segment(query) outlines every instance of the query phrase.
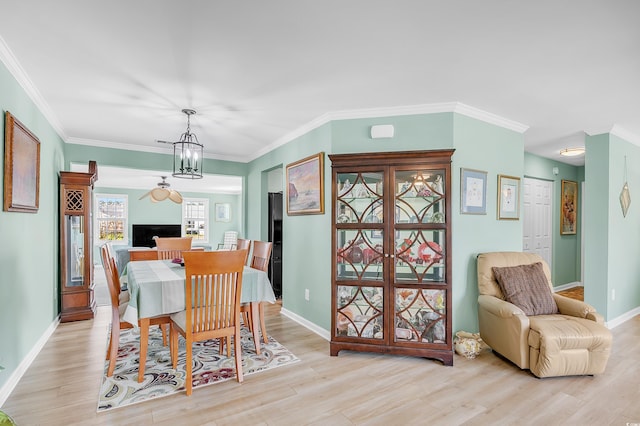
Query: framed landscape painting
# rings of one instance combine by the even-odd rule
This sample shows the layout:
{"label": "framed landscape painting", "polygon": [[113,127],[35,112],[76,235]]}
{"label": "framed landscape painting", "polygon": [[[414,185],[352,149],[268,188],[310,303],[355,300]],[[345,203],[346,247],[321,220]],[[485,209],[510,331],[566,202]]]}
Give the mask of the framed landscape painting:
{"label": "framed landscape painting", "polygon": [[40,142],[36,136],[11,114],[7,110],[5,120],[4,181],[4,200],[3,211],[37,213],[39,208],[39,190]]}
{"label": "framed landscape painting", "polygon": [[320,153],[307,157],[286,166],[287,208],[287,215],[294,215],[324,214],[324,151]]}

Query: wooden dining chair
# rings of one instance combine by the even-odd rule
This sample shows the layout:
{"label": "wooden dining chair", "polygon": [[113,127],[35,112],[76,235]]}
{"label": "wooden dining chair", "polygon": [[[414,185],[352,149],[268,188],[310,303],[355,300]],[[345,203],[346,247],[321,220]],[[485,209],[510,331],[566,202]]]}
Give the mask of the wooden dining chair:
{"label": "wooden dining chair", "polygon": [[[269,263],[272,252],[273,244],[272,242],[265,242],[257,240],[253,242],[253,253],[250,267],[256,269],[266,272],[268,272]],[[251,311],[249,302],[241,305],[241,314],[244,322],[252,332],[252,326],[253,322],[251,316]],[[264,343],[268,343],[268,336],[266,330],[266,325],[264,317],[264,302],[261,302],[258,309],[259,315],[260,326]]]}
{"label": "wooden dining chair", "polygon": [[[133,328],[134,325],[124,320],[123,316],[128,304],[130,296],[129,291],[122,291],[119,277],[119,273],[116,265],[115,258],[109,256],[109,248],[104,245],[101,248],[101,256],[110,296],[112,311],[111,333],[108,346],[106,358],[109,362],[107,376],[110,377],[113,373],[115,366],[119,344],[120,330],[125,329]],[[158,325],[161,329],[163,341],[163,345],[167,345],[167,339],[165,326],[170,320],[168,316],[159,316],[151,319],[150,325]]]}
{"label": "wooden dining chair", "polygon": [[[220,351],[222,352],[225,340],[234,337],[234,345],[236,376],[238,383],[243,382],[239,315],[244,261],[246,254],[244,250],[231,250],[233,251],[184,252],[185,272],[185,310],[171,315],[170,336],[170,350],[173,368],[176,369],[178,358],[178,334],[182,335],[186,341],[186,366],[185,385],[187,396],[192,394],[192,374],[193,370],[192,349],[193,342],[215,339],[220,339]],[[227,344],[227,356],[231,356],[231,345]]]}
{"label": "wooden dining chair", "polygon": [[239,250],[247,250],[247,255],[244,263],[247,264],[249,258],[249,254],[251,250],[252,240],[238,238],[237,240],[237,244],[236,248]]}
{"label": "wooden dining chair", "polygon": [[191,250],[192,246],[192,238],[188,237],[166,237],[164,238],[158,238],[155,240],[157,248],[158,260],[182,258],[182,252]]}
{"label": "wooden dining chair", "polygon": [[109,248],[106,244],[101,247],[101,256],[110,296],[112,310],[111,332],[106,358],[109,362],[107,373],[107,377],[113,376],[119,344],[120,329],[134,328],[134,325],[123,320],[122,317],[126,308],[129,298],[128,292],[121,292],[119,277],[115,265],[115,261],[109,254]]}

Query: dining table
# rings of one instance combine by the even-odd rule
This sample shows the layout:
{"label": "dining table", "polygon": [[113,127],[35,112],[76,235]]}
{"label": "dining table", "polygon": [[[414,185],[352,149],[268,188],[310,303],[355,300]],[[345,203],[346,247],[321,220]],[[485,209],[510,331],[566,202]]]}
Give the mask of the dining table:
{"label": "dining table", "polygon": [[[170,260],[150,260],[129,262],[124,269],[121,278],[121,284],[126,284],[130,294],[130,299],[123,316],[123,320],[140,327],[140,356],[138,382],[143,381],[148,344],[149,328],[152,319],[182,311],[186,309],[185,296],[186,276],[184,265]],[[261,302],[275,303],[276,299],[273,289],[266,272],[246,266],[243,271],[241,295],[241,303],[250,303],[253,337],[256,348],[256,353],[260,355],[259,316],[258,308]]]}

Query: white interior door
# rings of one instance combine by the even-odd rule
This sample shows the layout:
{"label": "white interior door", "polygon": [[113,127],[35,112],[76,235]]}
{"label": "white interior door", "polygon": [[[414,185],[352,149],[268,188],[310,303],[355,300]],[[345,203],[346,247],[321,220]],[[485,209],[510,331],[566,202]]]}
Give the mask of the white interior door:
{"label": "white interior door", "polygon": [[548,264],[551,269],[552,261],[552,220],[553,182],[549,181],[531,178],[524,178],[523,183],[523,202],[524,206],[523,213],[523,251],[536,253],[542,257]]}

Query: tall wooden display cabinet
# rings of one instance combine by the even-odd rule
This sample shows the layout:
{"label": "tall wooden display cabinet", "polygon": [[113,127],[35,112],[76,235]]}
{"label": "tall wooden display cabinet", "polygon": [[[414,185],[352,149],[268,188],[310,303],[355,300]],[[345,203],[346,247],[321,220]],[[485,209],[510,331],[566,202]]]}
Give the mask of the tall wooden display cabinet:
{"label": "tall wooden display cabinet", "polygon": [[60,176],[60,272],[61,280],[60,284],[61,300],[61,322],[65,322],[90,319],[94,318],[96,307],[94,296],[93,263],[92,202],[93,184],[97,179],[97,165],[95,161],[90,161],[88,172],[73,172],[61,171]]}
{"label": "tall wooden display cabinet", "polygon": [[341,350],[380,352],[439,359],[446,365],[453,364],[451,311],[452,267],[451,252],[451,157],[454,150],[438,150],[361,154],[346,154],[330,155],[332,166],[332,322],[330,353],[333,357]]}

